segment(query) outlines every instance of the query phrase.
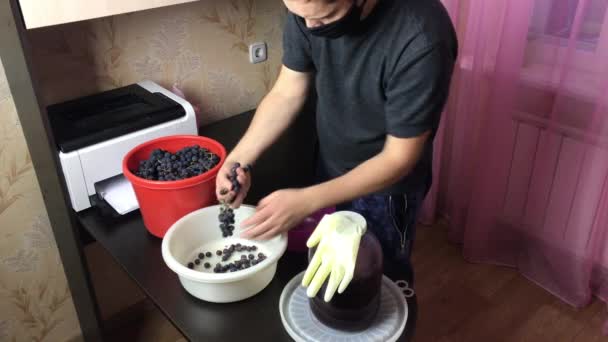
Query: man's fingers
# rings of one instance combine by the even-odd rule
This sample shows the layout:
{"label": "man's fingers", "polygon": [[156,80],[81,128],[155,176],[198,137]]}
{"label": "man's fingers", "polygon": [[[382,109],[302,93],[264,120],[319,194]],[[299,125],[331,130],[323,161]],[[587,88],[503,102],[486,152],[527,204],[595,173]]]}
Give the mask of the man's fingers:
{"label": "man's fingers", "polygon": [[244,228],[260,224],[265,221],[270,217],[270,213],[269,213],[265,210],[257,210],[252,216],[248,218],[241,222],[241,227]]}
{"label": "man's fingers", "polygon": [[234,209],[238,208],[244,201],[244,200],[247,195],[249,188],[244,186],[240,188],[239,192],[232,191],[233,196],[231,204],[231,207]]}
{"label": "man's fingers", "polygon": [[222,201],[228,193],[229,192],[226,188],[222,188],[221,185],[216,185],[216,196],[218,200],[218,201]]}
{"label": "man's fingers", "polygon": [[228,194],[227,194],[221,198],[221,200],[228,204],[232,204],[234,201],[237,195],[234,191],[229,191]]}
{"label": "man's fingers", "polygon": [[246,192],[245,189],[241,189],[241,190],[236,196],[231,205],[232,208],[235,209],[239,208],[242,204],[247,194],[247,190]]}
{"label": "man's fingers", "polygon": [[219,173],[216,182],[216,193],[218,200],[228,200],[230,196],[230,193],[232,185],[229,179],[227,178],[228,174],[227,170],[222,168]]}
{"label": "man's fingers", "polygon": [[261,235],[260,235],[254,238],[257,240],[267,240],[273,238],[280,233],[278,229],[274,228],[276,229],[273,229],[269,230]]}
{"label": "man's fingers", "polygon": [[250,182],[244,174],[240,174],[237,179],[241,186],[240,190],[239,191],[236,195],[233,206],[237,207],[241,205],[246,197],[250,187]]}
{"label": "man's fingers", "polygon": [[242,168],[241,167],[236,170],[237,176],[238,177],[242,177],[246,176],[246,175]]}
{"label": "man's fingers", "polygon": [[241,186],[245,185],[247,182],[247,177],[244,175],[238,175],[237,178],[238,183],[242,185]]}
{"label": "man's fingers", "polygon": [[229,204],[230,203],[234,200],[235,195],[233,192],[229,192],[225,195],[217,197],[220,202],[224,202]]}
{"label": "man's fingers", "polygon": [[267,220],[251,228],[249,228],[245,230],[241,233],[241,237],[245,238],[246,239],[254,239],[272,229],[272,222],[269,221],[271,220]]}
{"label": "man's fingers", "polygon": [[242,185],[244,185],[246,182],[247,184],[247,176],[244,171],[240,168],[238,168],[237,171],[237,178],[236,178],[238,182]]}

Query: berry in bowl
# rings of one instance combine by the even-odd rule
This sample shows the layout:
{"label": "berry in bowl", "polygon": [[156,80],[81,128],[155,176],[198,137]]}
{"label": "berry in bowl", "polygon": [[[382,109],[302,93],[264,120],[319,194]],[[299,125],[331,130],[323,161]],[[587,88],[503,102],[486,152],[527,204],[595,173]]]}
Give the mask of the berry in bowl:
{"label": "berry in bowl", "polygon": [[222,206],[216,205],[197,210],[181,218],[171,226],[163,238],[162,247],[162,256],[168,267],[177,274],[180,281],[185,290],[195,297],[209,302],[224,303],[239,301],[255,295],[264,289],[272,280],[276,272],[277,263],[287,248],[287,235],[283,234],[264,241],[253,241],[239,238],[240,222],[254,214],[255,210],[252,206],[243,206],[233,211],[234,235],[226,237],[218,219],[221,213],[225,212]]}

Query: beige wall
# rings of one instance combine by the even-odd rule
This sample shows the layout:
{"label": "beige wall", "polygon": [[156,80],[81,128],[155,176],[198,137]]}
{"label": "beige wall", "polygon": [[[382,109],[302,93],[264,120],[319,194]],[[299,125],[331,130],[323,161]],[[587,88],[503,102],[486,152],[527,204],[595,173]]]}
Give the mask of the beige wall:
{"label": "beige wall", "polygon": [[[279,69],[281,53],[281,31],[284,11],[280,0],[232,0],[228,1],[204,1],[79,23],[32,31],[30,36],[35,48],[35,58],[42,84],[44,100],[49,104],[82,95],[133,83],[145,78],[151,79],[166,87],[176,83],[183,87],[193,102],[200,104],[205,113],[204,122],[208,122],[255,107],[260,99],[270,87]],[[248,60],[248,44],[257,41],[266,41],[269,45],[269,62],[251,65]]]}
{"label": "beige wall", "polygon": [[[184,89],[191,102],[199,104],[203,110],[203,122],[206,123],[253,108],[270,87],[278,71],[281,53],[281,28],[284,12],[280,0],[232,0],[228,1],[206,1],[33,31],[30,36],[35,48],[35,65],[40,76],[44,101],[49,104],[102,90],[129,84],[147,77],[167,87],[176,83]],[[78,324],[42,199],[3,70],[0,65],[0,341],[65,341],[79,334]],[[266,41],[269,46],[269,62],[253,65],[248,62],[247,45],[255,41]]]}
{"label": "beige wall", "polygon": [[12,100],[7,86],[3,68],[0,65],[0,341],[62,341],[78,333],[78,325],[63,271],[56,248],[42,199]]}

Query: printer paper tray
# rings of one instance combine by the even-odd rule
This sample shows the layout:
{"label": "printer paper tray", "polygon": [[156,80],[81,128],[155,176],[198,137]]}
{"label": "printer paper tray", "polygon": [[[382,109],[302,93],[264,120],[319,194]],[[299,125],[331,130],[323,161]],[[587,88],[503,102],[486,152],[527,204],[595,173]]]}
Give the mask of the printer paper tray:
{"label": "printer paper tray", "polygon": [[120,215],[124,215],[140,208],[131,184],[122,174],[121,174],[111,178],[95,184],[97,195],[106,202]]}

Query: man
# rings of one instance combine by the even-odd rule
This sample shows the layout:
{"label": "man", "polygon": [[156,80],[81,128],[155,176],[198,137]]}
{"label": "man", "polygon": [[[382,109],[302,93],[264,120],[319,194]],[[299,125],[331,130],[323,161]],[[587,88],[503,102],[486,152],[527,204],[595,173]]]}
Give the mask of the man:
{"label": "man", "polygon": [[408,281],[413,281],[413,273],[409,262],[417,212],[431,184],[432,143],[447,96],[457,52],[457,41],[451,21],[439,0],[283,0],[289,11],[284,30],[284,46],[283,67],[273,88],[262,101],[246,134],[228,157],[217,179],[218,199],[231,202],[233,207],[238,207],[244,199],[251,184],[250,174],[241,168],[237,170],[241,190],[225,192],[232,187],[228,176],[234,163],[253,164],[263,151],[275,141],[294,119],[304,103],[310,87],[314,84],[318,98],[317,107],[317,130],[320,146],[319,172],[322,181],[317,185],[301,189],[287,189],[275,192],[260,201],[255,214],[242,224],[249,228],[243,237],[265,239],[290,229],[316,210],[336,205],[338,209],[357,211],[365,217],[369,228],[380,239],[385,255],[385,273],[405,274]]}

